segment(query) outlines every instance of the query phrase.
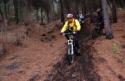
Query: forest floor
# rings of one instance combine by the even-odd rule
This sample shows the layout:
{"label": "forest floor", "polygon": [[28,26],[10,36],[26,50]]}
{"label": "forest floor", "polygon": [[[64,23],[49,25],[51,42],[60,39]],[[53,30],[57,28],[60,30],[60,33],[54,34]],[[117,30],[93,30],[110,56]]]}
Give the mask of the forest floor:
{"label": "forest floor", "polygon": [[[34,24],[35,25],[24,26],[20,25],[16,26],[13,26],[13,30],[10,29],[6,31],[1,31],[0,36],[0,81],[125,81],[125,12],[120,10],[118,18],[118,23],[114,24],[113,25],[113,29],[114,39],[110,40],[105,39],[105,35],[93,40],[88,37],[84,37],[81,32],[81,39],[80,37],[81,56],[75,57],[75,61],[72,65],[68,65],[67,61],[66,60],[66,41],[65,37],[60,34],[60,28],[59,21],[42,26]],[[5,50],[5,54],[3,56],[3,49]]]}

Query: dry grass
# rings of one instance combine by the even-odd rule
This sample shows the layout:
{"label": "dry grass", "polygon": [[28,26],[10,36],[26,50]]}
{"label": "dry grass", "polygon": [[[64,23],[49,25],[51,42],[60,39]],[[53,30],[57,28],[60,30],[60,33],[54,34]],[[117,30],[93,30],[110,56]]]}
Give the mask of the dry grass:
{"label": "dry grass", "polygon": [[121,42],[116,41],[114,43],[113,41],[112,50],[113,54],[120,54],[121,52],[122,47],[120,43]]}

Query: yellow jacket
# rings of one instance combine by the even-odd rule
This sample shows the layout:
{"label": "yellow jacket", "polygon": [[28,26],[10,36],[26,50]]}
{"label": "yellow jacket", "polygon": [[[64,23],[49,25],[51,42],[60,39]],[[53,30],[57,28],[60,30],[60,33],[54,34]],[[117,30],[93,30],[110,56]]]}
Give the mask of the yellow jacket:
{"label": "yellow jacket", "polygon": [[80,31],[81,29],[81,27],[79,21],[77,19],[73,19],[71,23],[70,24],[67,20],[65,23],[62,29],[61,28],[61,33],[64,33],[67,29],[71,30],[71,28],[73,32]]}

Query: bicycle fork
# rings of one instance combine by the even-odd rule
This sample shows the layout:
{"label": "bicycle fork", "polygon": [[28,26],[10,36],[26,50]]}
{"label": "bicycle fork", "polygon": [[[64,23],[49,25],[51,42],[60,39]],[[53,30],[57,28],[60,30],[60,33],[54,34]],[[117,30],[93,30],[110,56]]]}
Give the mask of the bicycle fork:
{"label": "bicycle fork", "polygon": [[68,40],[68,55],[73,55],[74,54],[73,41],[74,40]]}
{"label": "bicycle fork", "polygon": [[68,40],[68,60],[71,65],[74,61],[74,51],[73,40]]}

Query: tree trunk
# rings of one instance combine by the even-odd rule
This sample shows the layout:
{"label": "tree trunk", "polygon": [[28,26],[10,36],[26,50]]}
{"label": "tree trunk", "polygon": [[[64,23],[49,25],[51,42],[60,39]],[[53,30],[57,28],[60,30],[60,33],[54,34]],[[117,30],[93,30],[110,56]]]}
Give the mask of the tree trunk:
{"label": "tree trunk", "polygon": [[86,0],[84,0],[83,3],[83,7],[84,11],[83,9],[85,15],[87,13],[86,4]]}
{"label": "tree trunk", "polygon": [[8,1],[4,0],[4,12],[6,19],[7,17],[7,2]]}
{"label": "tree trunk", "polygon": [[0,14],[2,18],[2,20],[4,20],[4,16],[2,11],[0,7]]}
{"label": "tree trunk", "polygon": [[[6,0],[3,0],[4,3],[4,14],[3,14],[4,27],[7,27],[7,22],[9,21],[7,20],[7,1]],[[4,15],[4,14],[6,14]]]}
{"label": "tree trunk", "polygon": [[106,34],[106,38],[108,39],[112,39],[113,37],[111,26],[108,12],[108,5],[106,0],[101,0],[102,4],[103,13],[104,17],[104,25],[106,26],[104,26]]}
{"label": "tree trunk", "polygon": [[46,12],[47,16],[47,22],[49,23],[50,22],[49,13],[50,12]]}
{"label": "tree trunk", "polygon": [[86,10],[84,10],[86,14],[88,13],[89,9],[88,5],[88,1],[86,0],[84,0],[84,9]]}
{"label": "tree trunk", "polygon": [[61,12],[61,21],[63,24],[65,20],[64,15],[63,4],[62,0],[60,0],[60,4]]}
{"label": "tree trunk", "polygon": [[117,15],[116,4],[115,0],[112,0],[112,17],[113,23],[117,23]]}
{"label": "tree trunk", "polygon": [[89,4],[89,11],[91,14],[94,10],[94,6],[95,8],[94,4],[94,0],[92,0],[88,2]]}
{"label": "tree trunk", "polygon": [[18,6],[18,1],[17,0],[13,0],[14,7],[15,11],[15,15],[16,23],[18,24],[19,23],[19,19]]}
{"label": "tree trunk", "polygon": [[125,0],[120,0],[121,4],[121,7],[124,8],[124,4],[125,6],[124,1]]}
{"label": "tree trunk", "polygon": [[41,7],[41,24],[43,24],[43,20],[42,13],[43,11]]}
{"label": "tree trunk", "polygon": [[36,21],[39,22],[39,8],[36,8]]}
{"label": "tree trunk", "polygon": [[70,12],[69,1],[70,0],[65,0],[65,4],[67,12],[69,13]]}

